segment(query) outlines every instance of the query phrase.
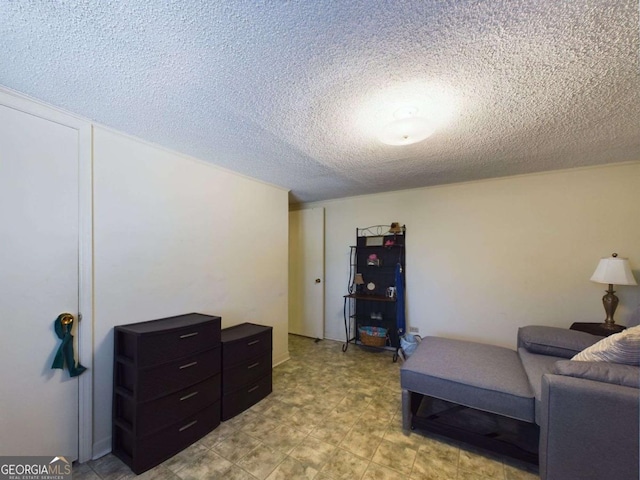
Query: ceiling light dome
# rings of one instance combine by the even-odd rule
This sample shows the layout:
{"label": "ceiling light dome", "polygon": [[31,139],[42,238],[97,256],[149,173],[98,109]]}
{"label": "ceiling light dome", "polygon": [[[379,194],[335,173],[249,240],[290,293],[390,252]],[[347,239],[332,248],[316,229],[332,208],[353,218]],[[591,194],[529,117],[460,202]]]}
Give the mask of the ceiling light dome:
{"label": "ceiling light dome", "polygon": [[460,101],[455,91],[441,85],[426,83],[423,79],[412,82],[400,83],[370,94],[364,99],[356,98],[350,110],[354,114],[348,121],[352,121],[358,140],[363,145],[380,142],[387,145],[402,146],[424,141],[436,132],[441,135],[460,109]]}
{"label": "ceiling light dome", "polygon": [[410,116],[410,117],[398,119],[384,126],[381,131],[378,137],[381,142],[388,145],[397,146],[408,145],[420,142],[424,140],[433,134],[435,130],[430,122],[423,118]]}

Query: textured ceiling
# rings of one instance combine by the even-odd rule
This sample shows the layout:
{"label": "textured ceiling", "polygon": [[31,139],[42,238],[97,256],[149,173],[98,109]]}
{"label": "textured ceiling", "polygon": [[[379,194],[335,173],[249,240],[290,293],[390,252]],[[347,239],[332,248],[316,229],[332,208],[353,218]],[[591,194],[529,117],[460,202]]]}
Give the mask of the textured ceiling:
{"label": "textured ceiling", "polygon": [[[578,166],[640,160],[640,112],[639,17],[637,0],[532,0],[476,1],[405,0],[265,1],[153,0],[139,1],[95,0],[77,1],[0,1],[0,84],[130,134],[247,175],[291,189],[292,203]],[[425,114],[441,108],[449,113],[429,139],[409,146],[385,146],[376,137],[379,127],[393,119],[393,111],[408,105],[416,106]]]}

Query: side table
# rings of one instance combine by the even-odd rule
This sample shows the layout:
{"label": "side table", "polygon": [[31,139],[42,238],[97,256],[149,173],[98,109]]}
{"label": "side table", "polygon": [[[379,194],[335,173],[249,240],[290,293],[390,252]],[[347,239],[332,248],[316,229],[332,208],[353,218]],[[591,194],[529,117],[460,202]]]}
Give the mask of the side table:
{"label": "side table", "polygon": [[621,332],[626,329],[626,327],[618,324],[614,324],[610,326],[604,323],[575,322],[571,325],[570,329],[584,332],[592,334],[606,337],[613,334]]}

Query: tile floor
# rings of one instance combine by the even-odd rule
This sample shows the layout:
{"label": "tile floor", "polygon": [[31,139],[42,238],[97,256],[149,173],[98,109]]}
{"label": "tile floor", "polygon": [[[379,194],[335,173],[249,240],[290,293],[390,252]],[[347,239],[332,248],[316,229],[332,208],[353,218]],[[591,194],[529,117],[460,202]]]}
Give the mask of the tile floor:
{"label": "tile floor", "polygon": [[[423,479],[436,480],[532,480],[538,478],[536,470],[530,466],[487,454],[435,436],[426,437],[413,432],[409,437],[402,434],[399,371],[400,362],[393,364],[391,351],[370,351],[351,345],[346,353],[341,352],[342,343],[326,340],[316,343],[313,339],[289,335],[290,360],[275,368],[273,372],[273,393],[257,405],[228,421],[187,449],[137,478],[167,480],[210,479],[241,480],[312,480],[364,479],[369,480]],[[74,467],[74,480],[122,480],[137,477],[120,460],[110,454],[99,459]]]}

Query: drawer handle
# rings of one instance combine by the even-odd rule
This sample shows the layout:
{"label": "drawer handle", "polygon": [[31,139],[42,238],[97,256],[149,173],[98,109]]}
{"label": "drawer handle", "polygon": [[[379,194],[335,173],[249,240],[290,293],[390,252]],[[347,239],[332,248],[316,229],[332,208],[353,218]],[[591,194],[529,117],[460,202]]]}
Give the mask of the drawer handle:
{"label": "drawer handle", "polygon": [[259,387],[259,385],[257,385],[255,386],[250,389],[249,389],[247,393],[250,393],[258,389]]}
{"label": "drawer handle", "polygon": [[195,336],[199,334],[199,332],[192,332],[194,333],[183,334],[185,335],[180,335],[179,339],[183,339]]}
{"label": "drawer handle", "polygon": [[200,392],[196,391],[194,392],[193,392],[180,398],[180,401],[182,401],[186,400],[195,396]]}
{"label": "drawer handle", "polygon": [[248,366],[247,369],[251,369],[256,367],[260,365],[260,364],[261,363],[257,362],[253,364]]}
{"label": "drawer handle", "polygon": [[186,425],[180,428],[179,427],[179,432],[181,432],[193,426],[197,423],[197,420],[194,420]]}
{"label": "drawer handle", "polygon": [[257,344],[261,341],[259,340],[255,340],[253,341],[248,343],[247,345],[250,346]]}
{"label": "drawer handle", "polygon": [[196,361],[180,366],[179,369],[184,369],[197,365],[197,363],[199,362]]}

